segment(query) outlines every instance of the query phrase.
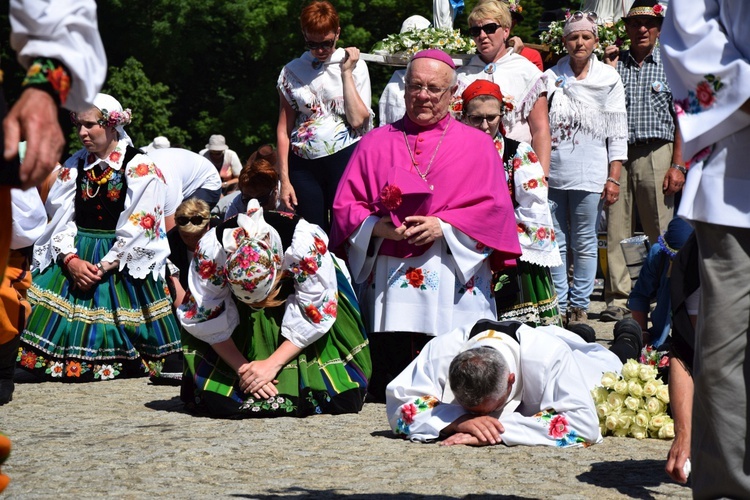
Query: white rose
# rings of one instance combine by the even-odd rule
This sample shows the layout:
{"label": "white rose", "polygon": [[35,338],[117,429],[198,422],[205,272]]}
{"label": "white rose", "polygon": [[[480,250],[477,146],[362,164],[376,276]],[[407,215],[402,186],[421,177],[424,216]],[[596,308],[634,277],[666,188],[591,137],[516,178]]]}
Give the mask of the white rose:
{"label": "white rose", "polygon": [[613,372],[605,372],[602,377],[601,381],[601,385],[605,388],[609,389],[613,387],[615,383],[618,379],[618,376]]}
{"label": "white rose", "polygon": [[674,421],[668,421],[659,429],[658,434],[659,439],[671,439],[675,437],[674,430]]}
{"label": "white rose", "polygon": [[623,395],[627,395],[628,393],[628,382],[624,380],[618,380],[614,385],[614,391],[619,394]]}
{"label": "white rose", "polygon": [[656,395],[659,386],[656,380],[652,380],[647,382],[643,385],[643,395],[647,397],[652,397]]}
{"label": "white rose", "polygon": [[597,414],[600,419],[600,420],[607,416],[610,412],[611,410],[609,406],[606,402],[596,404],[596,408]]}
{"label": "white rose", "polygon": [[656,397],[661,401],[665,403],[669,403],[670,401],[668,386],[669,385],[663,385],[657,388],[657,390]]}
{"label": "white rose", "polygon": [[592,397],[595,403],[599,403],[606,402],[609,392],[606,388],[602,387],[595,387],[591,392]]}
{"label": "white rose", "polygon": [[614,431],[617,427],[618,421],[617,415],[615,414],[611,414],[607,416],[605,420],[605,424],[606,428],[610,431]]}
{"label": "white rose", "polygon": [[623,429],[627,429],[633,424],[635,416],[635,412],[628,410],[623,410],[618,416],[618,428]]}
{"label": "white rose", "polygon": [[658,399],[654,397],[646,399],[645,407],[646,411],[651,415],[657,415],[664,412],[664,404]]}
{"label": "white rose", "polygon": [[632,411],[636,411],[640,408],[642,401],[642,399],[631,396],[629,396],[625,398],[624,405],[627,409]]}
{"label": "white rose", "polygon": [[634,425],[638,427],[643,427],[644,429],[649,425],[650,418],[647,412],[643,410],[638,411],[634,419]]}
{"label": "white rose", "polygon": [[652,417],[649,423],[649,430],[654,431],[661,429],[665,424],[668,417],[664,414],[657,414]]}
{"label": "white rose", "polygon": [[639,368],[638,376],[644,382],[655,379],[657,375],[657,367],[653,366],[641,364]]}
{"label": "white rose", "polygon": [[628,392],[632,397],[640,398],[643,394],[643,388],[640,381],[636,379],[628,381]]}
{"label": "white rose", "polygon": [[620,409],[623,405],[624,401],[624,396],[615,392],[608,394],[607,403],[612,411],[616,411]]}
{"label": "white rose", "polygon": [[617,428],[613,433],[614,438],[615,437],[627,437],[629,433],[629,428]]}
{"label": "white rose", "polygon": [[637,439],[643,439],[647,437],[646,428],[641,426],[634,425],[631,425],[630,429],[629,427],[629,432],[631,436]]}
{"label": "white rose", "polygon": [[622,374],[625,379],[630,379],[638,377],[638,372],[640,364],[636,360],[632,359],[628,359],[623,366],[622,370]]}

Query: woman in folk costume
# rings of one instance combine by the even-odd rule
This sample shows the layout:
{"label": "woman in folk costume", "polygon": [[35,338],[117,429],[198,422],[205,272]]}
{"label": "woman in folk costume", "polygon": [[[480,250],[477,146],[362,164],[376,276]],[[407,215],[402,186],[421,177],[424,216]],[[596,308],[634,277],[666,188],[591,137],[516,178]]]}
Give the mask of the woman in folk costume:
{"label": "woman in folk costume", "polygon": [[202,238],[196,249],[189,280],[190,294],[177,313],[188,335],[184,335],[184,350],[187,366],[181,396],[190,411],[222,417],[242,417],[305,416],[317,413],[357,413],[362,407],[371,370],[369,347],[355,296],[343,267],[328,250],[328,236],[318,227],[292,214],[263,210],[257,198],[264,198],[266,207],[276,206],[278,175],[266,160],[256,160],[248,175],[240,178],[252,186],[266,186],[264,194],[250,200],[247,212],[225,221]]}
{"label": "woman in folk costume", "polygon": [[52,219],[34,248],[33,263],[34,275],[28,298],[34,307],[21,339],[20,366],[46,379],[70,382],[102,380],[146,375],[166,356],[180,351],[179,329],[171,310],[171,300],[165,292],[164,267],[169,251],[163,223],[163,206],[166,188],[162,174],[149,158],[135,150],[123,126],[130,123],[130,110],[124,110],[117,100],[107,94],[98,94],[91,109],[71,116],[84,147],[65,162],[46,202],[47,215]]}
{"label": "woman in folk costume", "polygon": [[370,109],[371,99],[370,77],[365,62],[359,59],[359,50],[355,47],[335,48],[340,35],[339,15],[329,1],[311,1],[301,12],[300,23],[308,51],[283,67],[277,82],[280,102],[277,136],[279,171],[281,175],[281,202],[289,209],[297,209],[301,216],[327,231],[330,227],[329,216],[339,181],[356,144],[366,132],[372,129],[374,114]]}
{"label": "woman in folk costume", "polygon": [[518,258],[516,267],[507,268],[495,278],[494,291],[499,320],[518,320],[533,326],[554,324],[562,326],[550,268],[561,264],[560,257],[547,198],[547,182],[537,155],[529,144],[506,138],[501,122],[505,107],[500,87],[495,83],[485,80],[475,80],[462,94],[464,122],[483,131],[493,137],[497,151],[503,160],[507,184],[513,203],[522,255]]}
{"label": "woman in folk costume", "polygon": [[[557,205],[554,215],[556,233],[563,264],[552,269],[553,277],[561,312],[566,313],[570,322],[585,322],[596,275],[597,257],[596,223],[601,204],[610,205],[618,201],[620,168],[627,157],[627,119],[623,84],[617,71],[598,60],[592,52],[598,40],[596,14],[577,12],[568,18],[564,27],[563,36],[568,54],[546,72],[550,110],[549,117],[552,141],[552,151],[549,181],[549,199]],[[568,286],[568,246],[572,251],[574,263],[572,286]]]}

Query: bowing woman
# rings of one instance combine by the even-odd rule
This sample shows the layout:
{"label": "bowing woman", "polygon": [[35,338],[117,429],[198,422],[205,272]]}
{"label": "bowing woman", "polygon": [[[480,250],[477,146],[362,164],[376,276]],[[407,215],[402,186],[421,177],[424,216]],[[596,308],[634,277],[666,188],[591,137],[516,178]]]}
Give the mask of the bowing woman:
{"label": "bowing woman", "polygon": [[264,199],[264,207],[275,207],[277,200],[277,173],[267,160],[256,160],[240,177],[251,186],[266,186],[266,190],[250,200],[247,212],[229,219],[207,233],[199,242],[190,271],[188,298],[178,310],[180,320],[187,333],[183,337],[186,368],[181,395],[189,411],[221,417],[244,417],[305,416],[318,413],[357,413],[362,407],[371,370],[369,347],[357,302],[344,268],[328,250],[328,236],[318,227],[292,214],[262,210],[257,199]]}
{"label": "bowing woman", "polygon": [[164,268],[169,249],[165,235],[162,209],[167,189],[162,174],[149,158],[135,150],[123,126],[131,122],[131,110],[124,110],[117,100],[107,94],[98,94],[91,109],[71,116],[84,147],[68,159],[60,170],[46,202],[47,213],[51,220],[33,251],[33,282],[28,295],[34,309],[21,336],[20,367],[48,380],[74,382],[149,375],[156,370],[163,357],[181,350],[179,330],[171,309],[171,300],[165,292]]}

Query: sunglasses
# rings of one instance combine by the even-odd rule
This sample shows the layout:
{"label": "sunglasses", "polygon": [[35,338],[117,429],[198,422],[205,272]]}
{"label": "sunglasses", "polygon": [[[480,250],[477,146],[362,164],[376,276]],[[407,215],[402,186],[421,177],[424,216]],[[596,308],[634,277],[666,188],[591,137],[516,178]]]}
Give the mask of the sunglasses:
{"label": "sunglasses", "polygon": [[579,11],[575,11],[566,21],[566,23],[582,20],[585,16],[590,22],[597,22],[598,16],[595,12],[591,11],[587,12]]}
{"label": "sunglasses", "polygon": [[306,39],[305,42],[307,48],[312,51],[315,50],[331,50],[335,46],[336,40],[334,37],[334,39],[321,42],[313,42]]}
{"label": "sunglasses", "polygon": [[467,115],[467,119],[470,124],[475,127],[479,127],[486,120],[489,125],[492,125],[499,121],[501,115]]}
{"label": "sunglasses", "polygon": [[196,226],[201,225],[206,218],[201,216],[194,216],[190,217],[184,216],[180,216],[175,218],[176,223],[181,226],[186,226],[189,222]]}
{"label": "sunglasses", "polygon": [[484,31],[488,35],[494,34],[501,26],[496,23],[489,23],[482,26],[473,26],[469,28],[469,32],[472,37],[476,37],[480,36],[481,32]]}

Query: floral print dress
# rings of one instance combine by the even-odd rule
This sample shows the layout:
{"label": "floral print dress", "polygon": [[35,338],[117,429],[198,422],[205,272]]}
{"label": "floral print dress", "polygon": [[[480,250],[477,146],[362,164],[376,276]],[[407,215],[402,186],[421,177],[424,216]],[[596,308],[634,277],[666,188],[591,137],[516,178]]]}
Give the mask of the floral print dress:
{"label": "floral print dress", "polygon": [[[163,357],[180,351],[179,329],[171,309],[172,301],[167,292],[163,277],[165,260],[169,253],[163,221],[163,206],[166,190],[165,178],[148,157],[121,141],[106,159],[99,160],[84,149],[73,155],[60,170],[46,203],[47,214],[52,219],[34,248],[32,284],[28,296],[33,309],[26,328],[21,335],[19,366],[45,379],[69,382],[90,381],[144,375],[157,371]],[[119,268],[105,274],[100,283],[85,292],[74,288],[66,267],[60,263],[61,257],[74,252],[89,263],[119,261]]]}
{"label": "floral print dress", "polygon": [[[357,301],[343,267],[328,250],[328,237],[319,227],[291,214],[265,211],[263,217],[279,234],[283,250],[281,292],[277,298],[286,300],[283,305],[256,310],[235,297],[227,277],[227,252],[223,246],[224,234],[238,227],[238,217],[227,220],[201,239],[190,268],[190,295],[177,312],[186,333],[183,338],[187,370],[181,396],[190,411],[224,417],[244,417],[305,416],[318,413],[352,413],[361,410],[371,369],[369,348]],[[277,374],[279,395],[268,399],[256,399],[240,390],[236,373],[216,354],[211,345],[231,338],[248,361],[266,359],[287,339],[303,351]]]}

